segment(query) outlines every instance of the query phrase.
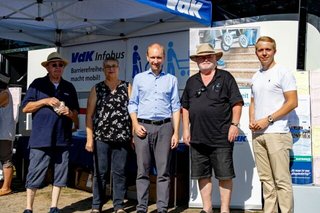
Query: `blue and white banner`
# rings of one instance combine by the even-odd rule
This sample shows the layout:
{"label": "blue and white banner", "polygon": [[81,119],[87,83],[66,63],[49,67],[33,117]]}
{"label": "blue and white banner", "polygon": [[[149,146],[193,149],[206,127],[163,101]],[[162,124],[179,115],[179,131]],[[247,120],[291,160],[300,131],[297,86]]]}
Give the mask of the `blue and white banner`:
{"label": "blue and white banner", "polygon": [[137,0],[137,1],[169,12],[178,15],[180,15],[198,22],[207,26],[211,26],[212,10],[212,6],[211,1],[203,0]]}

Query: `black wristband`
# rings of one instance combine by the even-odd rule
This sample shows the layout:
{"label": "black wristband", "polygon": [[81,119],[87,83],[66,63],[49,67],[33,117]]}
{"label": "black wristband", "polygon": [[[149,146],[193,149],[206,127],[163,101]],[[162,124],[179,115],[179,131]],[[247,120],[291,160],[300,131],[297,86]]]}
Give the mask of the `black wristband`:
{"label": "black wristband", "polygon": [[237,123],[231,122],[231,125],[233,125],[237,127],[239,127],[239,123]]}

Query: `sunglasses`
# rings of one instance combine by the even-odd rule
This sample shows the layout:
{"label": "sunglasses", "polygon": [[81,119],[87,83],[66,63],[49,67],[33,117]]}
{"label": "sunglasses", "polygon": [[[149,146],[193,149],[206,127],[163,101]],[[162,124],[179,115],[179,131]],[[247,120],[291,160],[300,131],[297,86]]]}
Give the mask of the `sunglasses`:
{"label": "sunglasses", "polygon": [[112,67],[113,69],[118,67],[119,66],[115,64],[113,65],[108,65],[104,66],[104,68],[110,70]]}
{"label": "sunglasses", "polygon": [[201,88],[197,90],[196,95],[197,98],[201,96],[201,94],[207,90],[208,89],[204,86],[201,87]]}
{"label": "sunglasses", "polygon": [[197,58],[199,62],[204,62],[206,60],[210,61],[211,59],[212,61],[213,55],[205,55],[203,56],[198,56]]}
{"label": "sunglasses", "polygon": [[55,63],[50,65],[55,68],[57,67],[61,67],[59,68],[64,67],[64,64],[60,63],[59,63]]}

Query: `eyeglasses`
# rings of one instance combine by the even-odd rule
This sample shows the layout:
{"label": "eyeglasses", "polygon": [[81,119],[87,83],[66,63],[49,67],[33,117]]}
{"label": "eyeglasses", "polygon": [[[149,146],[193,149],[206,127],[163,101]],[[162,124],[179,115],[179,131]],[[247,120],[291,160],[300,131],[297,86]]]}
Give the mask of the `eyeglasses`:
{"label": "eyeglasses", "polygon": [[196,95],[197,98],[201,96],[202,92],[204,92],[208,89],[204,86],[201,87],[201,88],[197,90]]}
{"label": "eyeglasses", "polygon": [[118,68],[118,65],[114,64],[115,65],[108,65],[104,66],[105,69],[109,69],[114,68],[112,69]]}
{"label": "eyeglasses", "polygon": [[198,56],[197,59],[199,62],[204,62],[206,60],[211,60],[213,57],[213,55],[205,55],[203,56]]}
{"label": "eyeglasses", "polygon": [[50,65],[55,68],[58,67],[64,67],[64,64],[60,63],[55,63]]}

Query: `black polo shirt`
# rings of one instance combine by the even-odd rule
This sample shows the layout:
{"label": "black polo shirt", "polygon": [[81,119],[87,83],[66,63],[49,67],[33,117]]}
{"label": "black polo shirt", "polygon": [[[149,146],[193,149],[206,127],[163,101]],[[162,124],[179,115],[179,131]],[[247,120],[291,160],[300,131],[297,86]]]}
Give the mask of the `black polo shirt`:
{"label": "black polo shirt", "polygon": [[[46,147],[57,146],[67,146],[71,142],[72,132],[72,121],[69,117],[62,115],[59,116],[50,106],[43,106],[32,114],[32,130],[31,135],[29,141],[29,146],[32,148]],[[79,111],[79,105],[76,91],[73,85],[69,82],[63,79],[62,78],[60,82],[57,89],[47,76],[40,78],[35,79],[30,85],[22,102],[22,108],[25,107],[28,102],[33,101],[37,101],[42,99],[51,97],[55,97],[61,101],[64,101],[66,106],[71,110],[75,110]]]}
{"label": "black polo shirt", "polygon": [[234,144],[228,141],[228,131],[231,124],[232,114],[232,107],[237,103],[243,103],[243,99],[236,82],[233,76],[228,71],[217,69],[215,75],[210,83],[205,87],[200,76],[200,72],[190,77],[187,81],[181,100],[182,107],[189,111],[191,138],[191,143],[197,144],[199,143],[208,145],[214,147],[229,147]]}

